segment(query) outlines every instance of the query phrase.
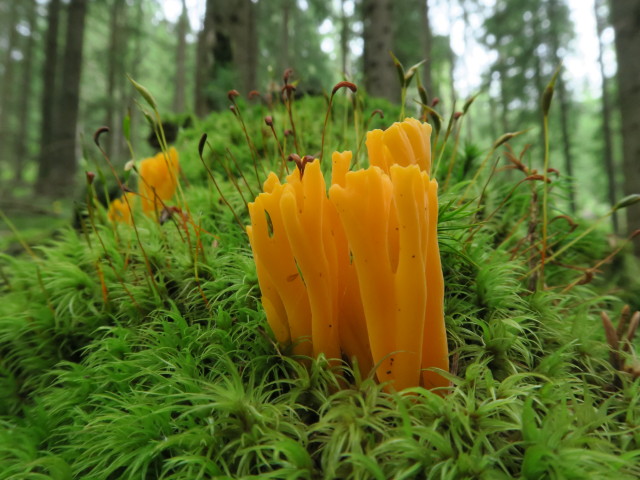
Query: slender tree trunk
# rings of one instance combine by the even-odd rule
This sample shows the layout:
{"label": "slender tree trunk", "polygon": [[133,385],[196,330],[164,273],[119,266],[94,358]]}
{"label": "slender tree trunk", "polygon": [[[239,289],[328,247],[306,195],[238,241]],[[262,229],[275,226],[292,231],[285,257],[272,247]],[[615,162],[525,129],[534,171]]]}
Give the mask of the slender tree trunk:
{"label": "slender tree trunk", "polygon": [[[566,85],[561,71],[557,81],[557,92],[560,108],[560,113],[561,131],[563,146],[563,153],[565,164],[566,175],[570,178],[572,183],[569,186],[569,197],[571,212],[576,213],[576,193],[573,184],[574,179],[573,158],[571,148],[571,136],[569,130],[570,101],[566,89]],[[550,33],[550,42],[552,57],[554,65],[560,65],[560,59],[558,53],[560,47],[557,30],[551,28]],[[549,7],[552,11],[558,8],[557,0],[550,0]],[[556,17],[550,12],[550,18]]]}
{"label": "slender tree trunk", "polygon": [[234,70],[237,75],[238,84],[227,86],[230,88],[235,88],[241,90],[245,93],[256,88],[257,58],[257,44],[255,10],[255,6],[252,0],[238,0],[234,2],[219,2],[214,15],[216,38],[216,44],[214,50],[214,77],[218,80],[220,70]]}
{"label": "slender tree trunk", "polygon": [[77,168],[77,125],[79,105],[82,56],[87,0],[71,0],[68,6],[68,21],[63,62],[62,87],[60,93],[57,119],[55,123],[55,143],[56,147],[48,158],[48,162],[54,162],[55,166],[49,170],[45,194],[55,198],[59,198],[73,195],[73,190]]}
{"label": "slender tree trunk", "polygon": [[58,43],[58,32],[61,0],[50,0],[48,7],[48,23],[44,49],[45,54],[42,78],[43,84],[40,147],[40,152],[38,162],[38,176],[36,186],[36,192],[40,194],[45,193],[47,189],[47,184],[54,161],[51,157],[54,147],[54,137],[53,132],[56,113],[56,90]]}
{"label": "slender tree trunk", "polygon": [[215,42],[215,27],[214,16],[216,0],[207,0],[203,27],[198,36],[197,51],[195,91],[195,114],[202,118],[212,111],[212,103],[209,95],[207,91],[210,83],[213,77],[213,53]]}
{"label": "slender tree trunk", "polygon": [[508,112],[509,110],[509,101],[506,88],[506,67],[504,66],[503,59],[500,59],[497,69],[499,75],[500,93],[501,113],[501,117],[502,131],[506,133],[510,131],[509,126]]}
{"label": "slender tree trunk", "polygon": [[390,0],[363,0],[363,11],[364,67],[365,87],[368,93],[372,96],[385,98],[391,101],[397,102],[400,95],[400,87],[394,65],[389,53],[392,47],[392,4]]}
{"label": "slender tree trunk", "polygon": [[19,123],[15,158],[14,163],[14,181],[21,183],[23,180],[24,167],[28,159],[28,146],[30,142],[30,130],[28,126],[31,109],[31,102],[33,82],[33,53],[37,26],[36,7],[36,0],[28,0],[28,5],[27,22],[29,30],[29,35],[26,41],[25,52],[22,74],[22,87],[20,91],[19,106]]}
{"label": "slender tree trunk", "polygon": [[228,24],[232,27],[230,31],[233,61],[238,71],[240,84],[240,88],[245,95],[250,91],[257,88],[257,51],[258,47],[257,43],[256,4],[251,0],[241,0],[235,4],[235,13],[232,9],[228,14]]}
{"label": "slender tree trunk", "polygon": [[247,35],[248,39],[247,46],[247,64],[245,74],[245,89],[247,92],[258,88],[258,51],[259,47],[258,36],[258,22],[260,3],[255,3],[250,0],[248,0],[249,15],[248,22],[248,30]]}
{"label": "slender tree trunk", "polygon": [[4,66],[4,73],[2,77],[2,85],[0,93],[0,165],[7,165],[10,163],[6,160],[16,153],[11,151],[13,144],[11,140],[12,136],[12,124],[11,120],[12,116],[15,111],[15,103],[13,98],[15,61],[12,56],[12,52],[16,45],[17,41],[17,30],[16,28],[18,16],[18,7],[16,3],[11,3],[9,15],[9,30],[7,38],[7,48],[5,57],[3,62]]}
{"label": "slender tree trunk", "polygon": [[[533,53],[534,75],[534,80],[537,94],[537,98],[541,99],[544,93],[545,85],[543,77],[542,68],[543,60],[538,53]],[[533,15],[530,24],[533,34],[532,41],[532,45],[536,46],[540,45],[541,41],[540,23],[538,15]],[[544,116],[541,110],[539,108],[536,112],[539,120],[539,147],[541,152],[544,148],[544,141],[545,137],[544,130]]]}
{"label": "slender tree trunk", "polygon": [[185,77],[186,51],[186,38],[189,28],[188,18],[187,13],[188,13],[185,0],[182,0],[182,12],[177,25],[177,38],[176,61],[176,72],[174,84],[175,86],[173,104],[173,111],[177,113],[185,111],[185,97],[186,81]]}
{"label": "slender tree trunk", "polygon": [[491,138],[495,140],[500,136],[497,129],[498,122],[498,118],[496,106],[496,101],[490,94],[488,97],[489,104],[490,126]]}
{"label": "slender tree trunk", "polygon": [[576,201],[576,195],[575,188],[573,184],[574,178],[573,156],[571,149],[571,136],[569,130],[570,101],[566,89],[564,79],[559,75],[557,86],[558,88],[558,97],[560,109],[561,132],[563,143],[563,154],[565,162],[566,175],[573,181],[569,186],[569,198],[571,211],[575,213],[577,208]]}
{"label": "slender tree trunk", "polygon": [[[619,99],[621,112],[624,161],[623,167],[624,179],[624,194],[640,193],[640,126],[640,64],[638,57],[640,50],[640,0],[611,0],[611,17],[615,32],[615,40],[617,56],[618,72]],[[627,208],[627,227],[630,232],[640,228],[640,204],[636,204]],[[634,245],[635,253],[640,256],[640,237],[636,237]]]}
{"label": "slender tree trunk", "polygon": [[349,31],[350,33],[349,23],[344,6],[345,0],[341,0],[340,5],[340,40],[341,62],[341,72],[344,78],[349,78],[348,66],[349,52]]}
{"label": "slender tree trunk", "polygon": [[291,63],[289,47],[290,28],[291,4],[291,0],[282,0],[282,26],[279,57],[279,73],[281,75],[288,68],[292,67]]}
{"label": "slender tree trunk", "polygon": [[12,56],[12,52],[16,45],[18,33],[16,28],[18,17],[18,4],[12,2],[8,5],[9,11],[7,17],[6,51],[4,53],[2,74],[1,78],[2,82],[2,87],[0,91],[0,135],[4,133],[5,125],[11,109],[10,105],[12,97],[13,77],[13,67],[15,62]]}
{"label": "slender tree trunk", "polygon": [[457,99],[457,96],[455,86],[455,76],[456,56],[453,50],[449,44],[447,52],[449,63],[450,87],[450,99],[451,109],[454,110]]}
{"label": "slender tree trunk", "polygon": [[[594,5],[596,22],[598,45],[599,43],[598,57],[602,86],[601,100],[602,106],[602,123],[604,143],[603,155],[605,163],[605,169],[607,177],[608,191],[608,199],[611,206],[615,205],[617,193],[616,180],[616,170],[613,155],[613,146],[611,124],[611,100],[609,96],[609,82],[605,72],[603,53],[602,34],[604,30],[606,21],[601,14],[601,10],[605,5],[602,0],[596,0]],[[614,233],[619,234],[619,222],[618,213],[617,211],[612,214],[612,224]]]}
{"label": "slender tree trunk", "polygon": [[[138,78],[141,64],[144,57],[144,51],[146,38],[144,30],[140,26],[144,24],[145,18],[145,10],[142,2],[137,2],[137,6],[134,19],[134,25],[138,26],[134,28],[126,27],[129,32],[128,38],[133,46],[133,54],[131,60],[125,66],[130,73],[132,78]],[[135,119],[141,115],[138,108],[130,108],[134,103],[134,99],[138,97],[137,92],[125,76],[121,76],[122,83],[121,87],[123,94],[123,109],[128,108],[127,114],[130,116],[130,138],[136,138],[136,128],[139,123]]]}
{"label": "slender tree trunk", "polygon": [[[455,85],[455,75],[456,59],[456,55],[451,45],[451,41],[448,42],[447,49],[447,55],[449,62],[450,88],[451,88],[450,93],[451,110],[455,109],[455,104],[457,100]],[[453,24],[452,17],[451,7],[451,3],[449,3],[448,15],[450,24]]]}
{"label": "slender tree trunk", "polygon": [[427,92],[430,99],[432,99],[435,94],[436,90],[432,84],[432,47],[432,35],[429,16],[429,1],[433,0],[418,0],[419,6],[418,12],[422,20],[422,27],[419,33],[420,44],[422,47],[424,63],[422,70],[422,82]]}
{"label": "slender tree trunk", "polygon": [[[461,0],[460,5],[462,9],[462,15],[464,27],[464,47],[465,57],[464,62],[465,72],[468,76],[468,64],[466,58],[468,56],[469,46],[471,42],[470,39],[470,22],[467,2]],[[473,140],[473,121],[474,109],[469,109],[465,115],[465,119],[466,141],[471,144]]]}
{"label": "slender tree trunk", "polygon": [[114,161],[120,156],[123,146],[122,119],[122,101],[121,80],[124,75],[123,68],[123,59],[125,55],[126,39],[126,33],[122,26],[122,18],[126,13],[124,0],[114,0],[111,10],[110,23],[110,36],[107,69],[107,102],[106,125],[110,127],[110,132],[107,151]]}

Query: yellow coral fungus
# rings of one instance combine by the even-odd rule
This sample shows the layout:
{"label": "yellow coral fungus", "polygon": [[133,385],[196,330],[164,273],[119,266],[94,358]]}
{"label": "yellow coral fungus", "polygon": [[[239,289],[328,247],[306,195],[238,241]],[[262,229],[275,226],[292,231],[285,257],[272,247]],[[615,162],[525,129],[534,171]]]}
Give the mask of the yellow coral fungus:
{"label": "yellow coral fungus", "polygon": [[430,125],[408,117],[404,122],[395,123],[384,131],[380,130],[375,130],[368,132],[366,142],[369,157],[370,165],[379,167],[388,175],[391,165],[405,166],[417,164],[421,170],[429,173],[431,164],[431,157],[430,136],[432,129]]}
{"label": "yellow coral fungus", "polygon": [[438,373],[424,370],[431,367],[448,370],[448,354],[443,309],[444,288],[437,241],[437,183],[427,175],[430,164],[430,126],[408,118],[383,132],[378,130],[368,133],[367,144],[371,167],[349,173],[351,152],[333,153],[331,185],[328,192],[318,161],[302,164],[281,184],[273,172],[265,183],[264,190],[249,207],[251,226],[247,228],[256,263],[263,304],[269,322],[279,342],[295,341],[303,337],[311,338],[311,346],[297,347],[300,353],[325,354],[328,358],[355,357],[365,374],[375,366],[378,381],[389,381],[398,390],[422,384],[429,388],[446,386],[448,382]]}
{"label": "yellow coral fungus", "polygon": [[123,197],[114,199],[110,203],[108,211],[108,217],[111,222],[120,222],[130,224],[132,223],[132,211],[136,195],[131,192],[126,192]]}
{"label": "yellow coral fungus", "polygon": [[177,151],[174,147],[170,147],[168,151],[159,153],[153,157],[145,159],[140,163],[139,170],[139,174],[138,191],[141,197],[142,204],[142,208],[145,213],[152,213],[162,209],[162,203],[171,199],[175,193],[177,186],[179,167],[179,156]]}

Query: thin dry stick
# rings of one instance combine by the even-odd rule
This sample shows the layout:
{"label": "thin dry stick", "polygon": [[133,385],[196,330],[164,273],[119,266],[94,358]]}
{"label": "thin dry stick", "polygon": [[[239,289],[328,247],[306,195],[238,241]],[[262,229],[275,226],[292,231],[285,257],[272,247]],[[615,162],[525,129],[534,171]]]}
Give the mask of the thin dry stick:
{"label": "thin dry stick", "polygon": [[277,145],[282,159],[281,168],[279,173],[279,177],[283,177],[282,176],[285,170],[289,174],[288,168],[284,151],[278,137],[274,127],[273,117],[271,115],[267,115],[264,120],[266,125],[269,126],[275,139]]}
{"label": "thin dry stick", "polygon": [[[251,196],[255,197],[257,195],[253,191],[246,178],[235,157],[228,147],[226,150],[227,155],[231,158],[238,172],[249,192]],[[207,142],[207,146],[213,151],[213,147]]]}
{"label": "thin dry stick", "polygon": [[353,93],[357,93],[357,86],[351,82],[345,81],[341,81],[334,86],[330,95],[329,102],[326,113],[322,132],[321,149],[319,160],[322,162],[325,142],[326,130],[328,122],[331,112],[333,99],[337,91],[343,88],[348,88]]}
{"label": "thin dry stick", "polygon": [[[132,208],[127,195],[124,195],[123,197],[131,215],[132,224],[137,241],[144,259],[148,274],[155,291],[159,294],[159,289],[154,277],[150,262],[142,243],[135,221]],[[106,161],[122,192],[127,192],[115,170],[108,156],[99,143],[99,138],[102,133],[109,132],[109,127],[101,127],[94,133],[94,142],[99,149]]]}
{"label": "thin dry stick", "polygon": [[544,90],[542,98],[543,124],[544,152],[544,171],[543,198],[542,213],[543,217],[542,222],[542,246],[540,262],[540,272],[538,280],[538,285],[540,289],[544,288],[544,268],[546,259],[548,226],[547,224],[548,216],[548,182],[547,184],[550,157],[549,148],[549,133],[548,128],[549,112],[553,96],[555,83],[560,71],[560,66],[558,66],[551,80]]}
{"label": "thin dry stick", "polygon": [[207,142],[207,135],[205,132],[201,137],[198,148],[199,153],[199,157],[208,174],[219,194],[221,198],[233,215],[236,221],[242,230],[246,232],[245,226],[244,225],[237,214],[224,195],[221,190],[212,172],[204,160],[203,153],[204,146],[206,143],[213,152],[212,148]]}

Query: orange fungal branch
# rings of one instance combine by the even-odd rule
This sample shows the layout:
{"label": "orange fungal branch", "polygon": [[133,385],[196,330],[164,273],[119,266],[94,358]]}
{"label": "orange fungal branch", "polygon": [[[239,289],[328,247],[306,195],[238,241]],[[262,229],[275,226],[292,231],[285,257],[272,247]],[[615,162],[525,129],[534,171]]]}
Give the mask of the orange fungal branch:
{"label": "orange fungal branch", "polygon": [[365,170],[349,171],[351,152],[333,153],[331,185],[328,190],[318,161],[307,162],[287,177],[283,185],[273,172],[264,184],[264,190],[249,207],[251,223],[247,230],[256,263],[263,304],[269,323],[279,343],[295,342],[304,337],[312,341],[298,344],[297,353],[318,355],[323,352],[329,359],[354,358],[365,375],[375,367],[377,379],[398,390],[421,385],[428,388],[447,387],[448,381],[430,367],[448,370],[448,352],[443,309],[444,286],[437,239],[437,182],[429,178],[431,126],[414,119],[407,119],[383,131],[377,130],[368,133],[366,142],[371,166]]}

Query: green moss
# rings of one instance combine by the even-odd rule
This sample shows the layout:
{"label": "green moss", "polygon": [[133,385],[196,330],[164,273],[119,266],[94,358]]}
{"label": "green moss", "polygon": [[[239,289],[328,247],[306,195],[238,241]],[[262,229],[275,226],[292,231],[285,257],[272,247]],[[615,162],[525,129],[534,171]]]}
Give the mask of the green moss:
{"label": "green moss", "polygon": [[[36,249],[37,258],[1,256],[0,317],[0,478],[182,479],[213,478],[307,479],[424,478],[637,478],[640,443],[640,381],[612,370],[598,312],[606,309],[615,319],[622,304],[606,282],[561,291],[582,273],[565,265],[588,267],[607,254],[606,238],[598,231],[584,237],[545,269],[546,291],[530,291],[530,272],[539,259],[528,213],[541,188],[537,183],[523,185],[502,204],[518,179],[494,175],[481,203],[459,204],[459,199],[491,142],[459,152],[449,186],[441,192],[440,241],[446,284],[446,319],[454,370],[449,376],[454,386],[446,397],[418,388],[391,395],[347,363],[334,371],[322,357],[301,363],[273,341],[260,304],[256,273],[247,240],[205,173],[196,150],[201,133],[208,132],[213,154],[205,154],[227,200],[246,222],[243,197],[226,177],[221,162],[228,147],[242,168],[252,189],[258,192],[252,157],[239,124],[229,112],[213,115],[182,135],[178,146],[186,178],[185,193],[193,221],[186,232],[178,220],[161,225],[139,216],[136,234],[129,226],[101,224],[88,237],[65,227]],[[264,106],[241,106],[260,159],[259,170],[279,167],[280,155],[269,131],[261,135],[264,115],[273,113],[281,140],[287,120],[282,106],[269,113]],[[319,152],[325,102],[320,97],[295,102],[294,115],[305,154]],[[355,144],[352,112],[338,99],[325,149]],[[549,236],[564,245],[589,226],[580,224],[572,233],[565,222],[551,222]],[[441,165],[448,167],[453,150],[448,146]],[[358,113],[360,119],[367,117],[373,104]],[[551,208],[558,192],[551,188]]]}

